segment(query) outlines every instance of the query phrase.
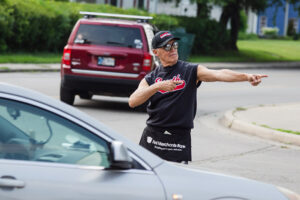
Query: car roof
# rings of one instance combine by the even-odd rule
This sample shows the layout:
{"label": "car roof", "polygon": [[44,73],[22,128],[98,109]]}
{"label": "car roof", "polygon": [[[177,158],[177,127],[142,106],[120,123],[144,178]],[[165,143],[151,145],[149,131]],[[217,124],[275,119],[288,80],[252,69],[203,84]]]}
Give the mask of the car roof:
{"label": "car roof", "polygon": [[75,108],[62,102],[38,92],[25,88],[5,83],[0,82],[0,97],[6,94],[15,96],[23,98],[40,103],[58,110],[83,122],[88,124],[94,128],[105,134],[113,139],[123,141],[126,146],[134,152],[141,152],[143,156],[142,160],[147,160],[147,162],[152,168],[160,164],[163,161],[158,157],[141,147],[124,137],[120,134],[118,134],[99,121],[84,113],[78,109]]}
{"label": "car roof", "polygon": [[136,25],[140,26],[149,25],[149,23],[141,22],[140,22],[136,20],[127,20],[123,19],[107,18],[82,18],[78,20],[82,23],[96,22],[103,23],[121,24],[126,25]]}

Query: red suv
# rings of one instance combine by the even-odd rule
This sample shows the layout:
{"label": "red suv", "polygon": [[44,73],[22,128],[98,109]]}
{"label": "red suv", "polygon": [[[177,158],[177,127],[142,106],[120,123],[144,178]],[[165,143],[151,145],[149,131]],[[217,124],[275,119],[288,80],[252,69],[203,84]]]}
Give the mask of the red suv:
{"label": "red suv", "polygon": [[[67,44],[64,49],[61,65],[61,77],[60,98],[62,102],[73,105],[75,96],[79,94],[80,98],[91,99],[93,95],[103,95],[127,97],[136,89],[141,79],[148,73],[155,68],[157,62],[151,48],[151,41],[154,35],[155,27],[145,21],[152,17],[100,13],[82,12],[80,14],[86,14],[84,18],[78,20],[72,31]],[[138,19],[134,21],[130,20],[105,18],[97,18],[94,16],[105,16],[123,18],[131,18]]]}

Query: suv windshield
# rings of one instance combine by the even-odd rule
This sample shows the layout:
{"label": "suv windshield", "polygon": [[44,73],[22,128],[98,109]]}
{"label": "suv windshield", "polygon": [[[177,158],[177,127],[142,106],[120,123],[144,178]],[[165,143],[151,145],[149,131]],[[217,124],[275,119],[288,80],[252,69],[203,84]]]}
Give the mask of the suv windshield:
{"label": "suv windshield", "polygon": [[133,48],[141,49],[143,45],[140,30],[137,28],[132,28],[116,26],[101,25],[81,24],[77,32],[76,37],[74,43],[81,44],[105,45],[108,46],[117,46]]}

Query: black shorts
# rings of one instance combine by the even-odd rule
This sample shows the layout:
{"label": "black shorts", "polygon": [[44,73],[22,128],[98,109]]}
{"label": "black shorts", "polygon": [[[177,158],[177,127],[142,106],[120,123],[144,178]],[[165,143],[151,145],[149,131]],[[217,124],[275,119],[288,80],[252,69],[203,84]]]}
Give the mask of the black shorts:
{"label": "black shorts", "polygon": [[166,160],[176,162],[191,161],[191,140],[190,129],[169,129],[153,127],[148,125],[144,130],[139,144],[153,153]]}

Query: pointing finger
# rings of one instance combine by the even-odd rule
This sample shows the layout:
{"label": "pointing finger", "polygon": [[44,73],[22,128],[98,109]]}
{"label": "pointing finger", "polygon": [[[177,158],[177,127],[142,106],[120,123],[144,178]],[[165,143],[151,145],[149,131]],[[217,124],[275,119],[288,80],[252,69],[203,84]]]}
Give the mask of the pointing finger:
{"label": "pointing finger", "polygon": [[269,76],[268,75],[257,75],[261,78],[265,78]]}

